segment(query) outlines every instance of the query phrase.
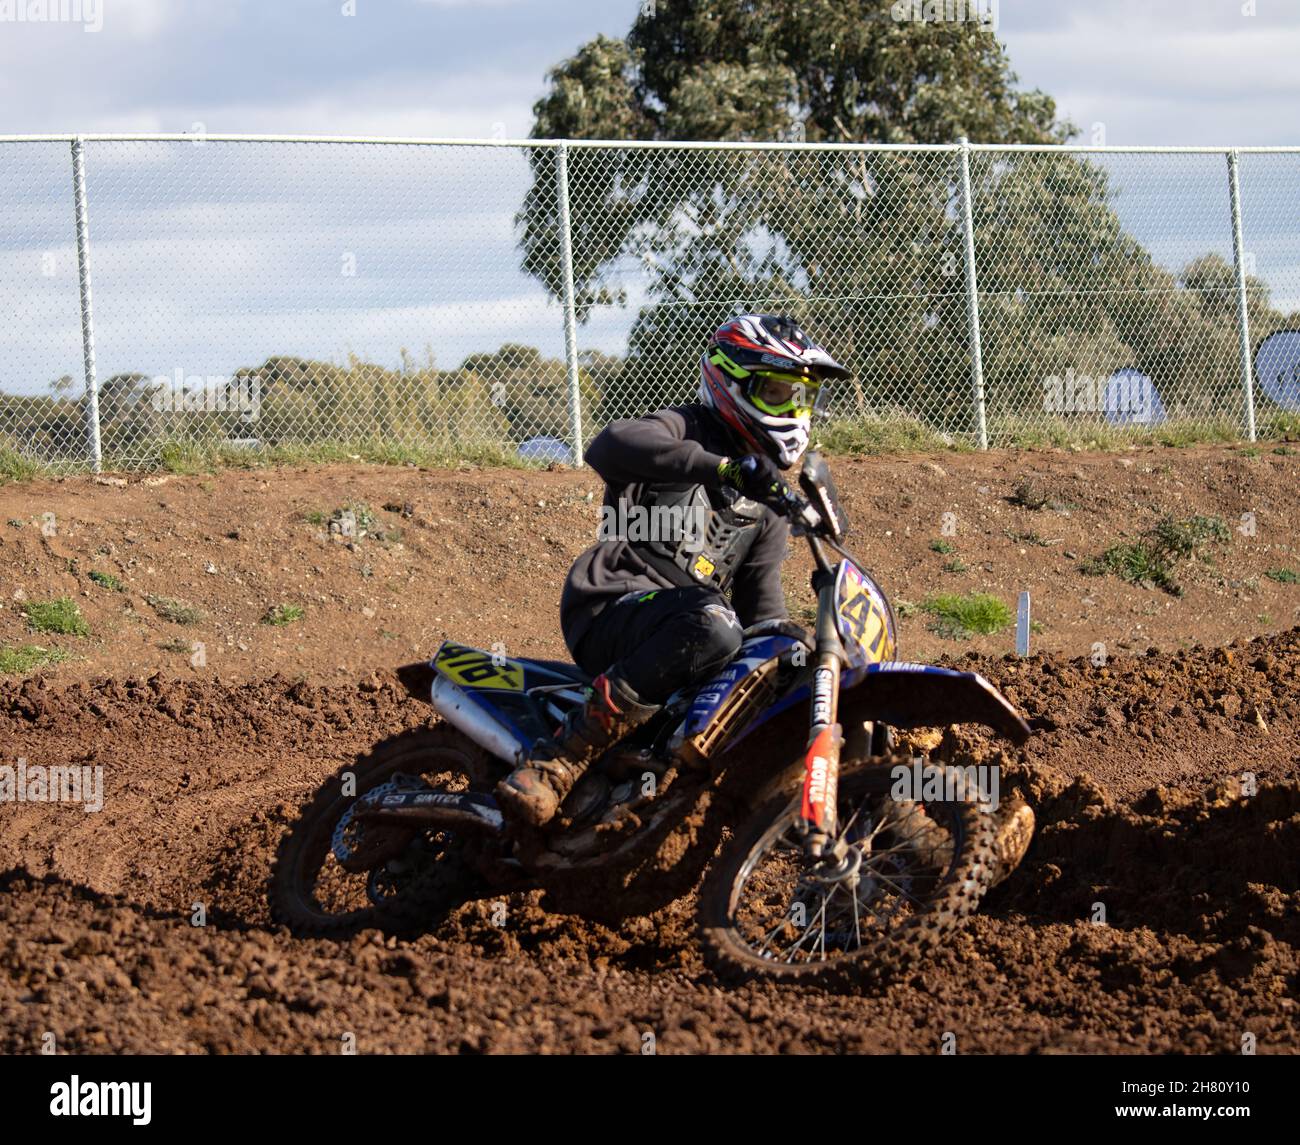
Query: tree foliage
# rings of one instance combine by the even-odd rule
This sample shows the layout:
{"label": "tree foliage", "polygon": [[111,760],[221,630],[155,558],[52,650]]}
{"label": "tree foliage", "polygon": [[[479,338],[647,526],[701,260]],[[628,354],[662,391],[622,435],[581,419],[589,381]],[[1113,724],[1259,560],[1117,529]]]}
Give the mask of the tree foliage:
{"label": "tree foliage", "polygon": [[[576,302],[583,321],[595,307],[636,307],[624,368],[606,404],[620,413],[684,398],[693,391],[698,354],[711,329],[735,309],[790,310],[856,371],[844,412],[901,409],[956,431],[971,428],[970,373],[958,158],[954,152],[719,150],[570,148],[568,162]],[[986,27],[970,22],[899,19],[890,0],[659,0],[644,7],[624,39],[597,37],[551,71],[547,91],[535,106],[534,138],[949,144],[964,135],[976,142],[1054,144],[1073,135],[1047,93],[1021,90],[1002,46]],[[1146,370],[1171,397],[1205,391],[1205,370],[1224,370],[1231,297],[1219,291],[1222,268],[1198,259],[1178,278],[1161,268],[1119,224],[1106,170],[1072,153],[1014,152],[972,159],[972,199],[985,340],[984,367],[991,412],[1025,408],[1046,375],[1072,367],[1108,372],[1124,364]],[[555,150],[532,151],[534,181],[518,213],[524,267],[558,296],[561,273]],[[1267,299],[1256,281],[1251,296],[1267,325]],[[1196,344],[1211,355],[1197,363]]]}

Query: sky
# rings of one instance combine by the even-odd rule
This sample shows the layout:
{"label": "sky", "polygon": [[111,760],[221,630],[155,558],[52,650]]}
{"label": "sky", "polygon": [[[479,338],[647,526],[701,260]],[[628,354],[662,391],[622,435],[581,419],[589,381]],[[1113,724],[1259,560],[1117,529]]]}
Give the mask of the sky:
{"label": "sky", "polygon": [[[47,1],[83,10],[83,25],[5,19],[39,0],[0,0],[0,133],[131,131],[186,131],[203,122],[210,131],[524,138],[530,130],[532,103],[543,93],[546,71],[596,34],[622,35],[643,0],[353,0],[351,17],[343,0],[61,0]],[[1064,114],[1084,129],[1101,123],[1110,144],[1300,144],[1300,3],[1292,0],[1000,0],[997,28],[1023,84],[1053,93]]]}
{"label": "sky", "polygon": [[[529,179],[519,151],[269,148],[211,144],[90,144],[86,157],[99,376],[124,369],[156,374],[229,372],[278,352],[341,360],[349,352],[394,366],[403,345],[421,358],[428,343],[440,367],[514,339],[560,354],[563,338],[557,307],[519,268],[512,218]],[[621,35],[631,25],[639,0],[0,0],[0,134],[139,131],[524,138],[548,69],[596,34]],[[1048,90],[1088,144],[1300,145],[1300,0],[1001,0],[997,28],[1023,86]],[[0,389],[36,392],[60,374],[82,374],[67,145],[23,143],[0,145],[0,268]],[[1171,268],[1208,248],[1229,254],[1226,177],[1218,156],[1171,161],[1165,168],[1116,159],[1117,209],[1126,226]],[[1286,204],[1296,199],[1295,162],[1246,158],[1242,169],[1247,248],[1279,300],[1300,306],[1300,251]],[[631,312],[600,312],[580,331],[580,345],[619,350]],[[69,20],[27,19],[61,7]]]}

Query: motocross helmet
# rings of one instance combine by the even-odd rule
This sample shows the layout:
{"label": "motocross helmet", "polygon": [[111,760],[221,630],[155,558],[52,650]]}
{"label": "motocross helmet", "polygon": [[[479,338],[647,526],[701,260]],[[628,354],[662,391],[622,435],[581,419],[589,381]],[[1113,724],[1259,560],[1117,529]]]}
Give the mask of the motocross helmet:
{"label": "motocross helmet", "polygon": [[808,445],[812,411],[822,403],[824,382],[848,377],[850,372],[836,361],[788,316],[745,314],[727,321],[714,333],[701,360],[700,400],[714,411],[741,442],[756,453],[767,453],[782,469],[794,466]]}

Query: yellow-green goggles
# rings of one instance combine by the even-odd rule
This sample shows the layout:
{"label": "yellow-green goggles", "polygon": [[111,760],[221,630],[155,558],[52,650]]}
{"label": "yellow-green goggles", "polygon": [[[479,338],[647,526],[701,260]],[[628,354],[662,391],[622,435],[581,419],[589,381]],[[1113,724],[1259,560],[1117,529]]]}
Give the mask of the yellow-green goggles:
{"label": "yellow-green goggles", "polygon": [[809,413],[820,404],[822,385],[818,379],[766,371],[753,371],[747,383],[747,396],[751,403],[767,414],[778,415]]}

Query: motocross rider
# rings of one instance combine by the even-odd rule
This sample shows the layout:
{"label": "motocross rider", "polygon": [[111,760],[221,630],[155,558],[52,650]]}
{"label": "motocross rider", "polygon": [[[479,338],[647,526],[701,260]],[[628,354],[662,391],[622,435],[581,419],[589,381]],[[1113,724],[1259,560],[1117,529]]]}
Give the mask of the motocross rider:
{"label": "motocross rider", "polygon": [[768,505],[790,491],[781,472],[795,466],[808,444],[811,415],[824,384],[849,373],[789,317],[750,313],[728,321],[714,333],[700,361],[699,402],[609,424],[590,444],[584,459],[606,482],[604,505],[611,517],[622,501],[622,520],[632,520],[634,511],[660,510],[659,521],[681,521],[682,527],[665,537],[649,513],[649,528],[623,530],[629,537],[605,536],[579,556],[570,570],[561,599],[561,630],[577,665],[594,677],[586,703],[572,712],[556,735],[558,754],[517,768],[496,789],[504,811],[535,826],[546,823],[590,764],[607,748],[653,716],[675,690],[706,680],[739,652],[743,630],[764,621],[776,625],[787,617],[780,575],[789,534],[785,519]]}
{"label": "motocross rider", "polygon": [[[548,822],[595,758],[653,716],[676,690],[706,681],[738,653],[745,630],[784,631],[811,645],[812,637],[787,619],[780,574],[790,532],[785,518],[771,507],[791,492],[782,474],[796,465],[809,443],[811,415],[827,384],[850,374],[788,316],[746,313],[717,328],[700,360],[699,401],[608,425],[590,444],[584,459],[606,482],[602,516],[632,523],[634,510],[653,511],[684,526],[674,531],[629,528],[605,535],[576,559],[561,598],[561,628],[576,663],[593,678],[585,704],[573,710],[557,732],[554,758],[534,758],[499,782],[495,792],[504,814],[537,827]],[[1020,862],[1032,836],[1034,814],[1018,796],[998,808],[993,881],[1000,881]]]}

